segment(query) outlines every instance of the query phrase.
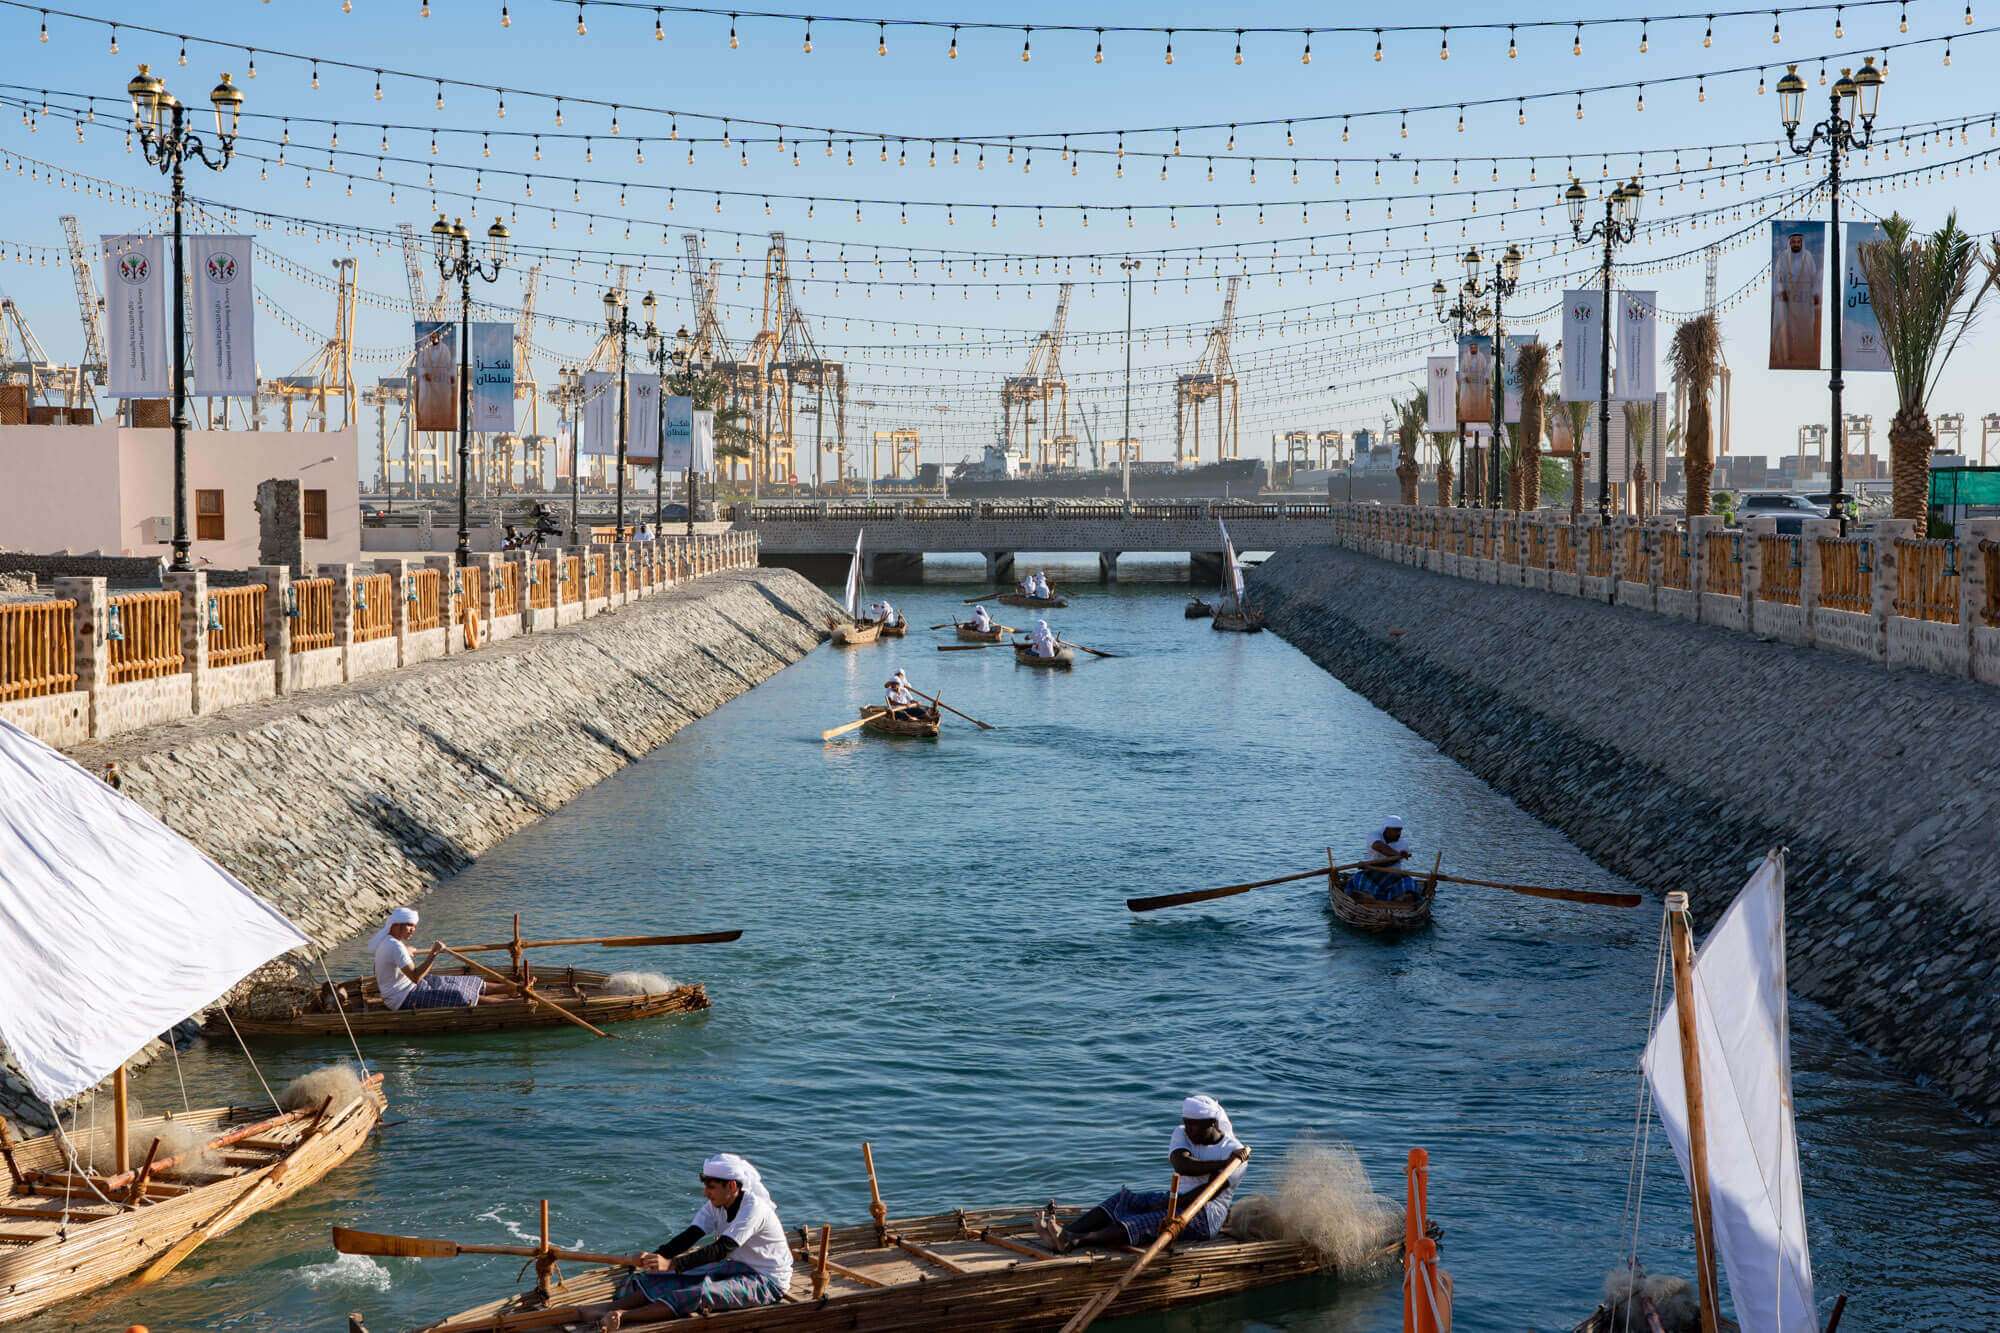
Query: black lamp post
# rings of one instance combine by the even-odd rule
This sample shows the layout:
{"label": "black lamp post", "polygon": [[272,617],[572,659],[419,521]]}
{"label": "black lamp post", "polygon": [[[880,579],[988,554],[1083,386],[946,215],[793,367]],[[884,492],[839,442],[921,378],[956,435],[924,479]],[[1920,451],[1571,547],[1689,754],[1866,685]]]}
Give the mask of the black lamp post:
{"label": "black lamp post", "polygon": [[1830,412],[1834,446],[1831,452],[1831,508],[1839,520],[1842,536],[1846,530],[1846,497],[1844,491],[1845,438],[1842,402],[1843,382],[1842,328],[1844,296],[1840,225],[1840,174],[1843,154],[1850,149],[1869,149],[1885,76],[1869,56],[1858,74],[1844,68],[1830,91],[1830,116],[1813,127],[1805,143],[1798,142],[1806,84],[1793,64],[1777,84],[1780,114],[1794,155],[1808,157],[1823,139],[1829,152],[1828,192],[1831,212],[1830,263],[1827,277],[1834,283],[1830,335]]}
{"label": "black lamp post", "polygon": [[509,231],[497,216],[487,232],[485,261],[473,256],[469,231],[460,218],[449,224],[441,213],[431,229],[438,269],[447,282],[457,281],[461,292],[461,310],[457,461],[458,521],[455,561],[461,567],[469,562],[468,488],[471,392],[471,364],[469,346],[470,310],[470,280],[475,274],[488,283],[496,282],[503,268],[508,249]]}
{"label": "black lamp post", "polygon": [[1493,409],[1487,499],[1490,507],[1498,509],[1502,504],[1500,433],[1504,416],[1504,298],[1517,290],[1523,256],[1517,246],[1511,243],[1503,255],[1495,261],[1492,279],[1483,282],[1481,274],[1484,261],[1476,246],[1462,258],[1467,275],[1463,290],[1469,299],[1490,296],[1493,333]]}
{"label": "black lamp post", "polygon": [[1574,235],[1580,243],[1601,238],[1603,242],[1599,430],[1599,488],[1598,507],[1601,524],[1610,524],[1608,444],[1611,367],[1612,281],[1614,248],[1635,238],[1644,189],[1636,179],[1614,188],[1605,198],[1605,217],[1585,232],[1582,219],[1589,194],[1575,178],[1564,195]]}
{"label": "black lamp post", "polygon": [[232,158],[244,97],[226,72],[210,94],[215,120],[215,151],[186,124],[186,108],[143,63],[127,86],[135,123],[146,161],[170,177],[172,208],[172,400],[174,529],[171,568],[180,572],[192,569],[186,507],[188,419],[185,364],[186,324],[183,241],[184,164],[191,157],[214,171],[222,171]]}
{"label": "black lamp post", "polygon": [[[606,291],[604,299],[608,332],[617,338],[619,371],[618,438],[615,481],[616,509],[614,542],[623,543],[625,530],[625,475],[629,421],[628,369],[630,336],[643,330],[629,315],[623,292],[617,289]],[[650,291],[641,303],[647,323],[651,324],[656,302]]]}
{"label": "black lamp post", "polygon": [[[1447,309],[1444,303],[1447,289],[1441,279],[1434,282],[1431,290],[1436,314],[1439,322],[1454,329],[1453,353],[1457,357],[1457,339],[1470,331],[1475,333],[1490,312],[1486,306],[1475,304],[1475,295],[1466,284],[1461,284],[1454,304]],[[1457,428],[1459,455],[1459,507],[1467,507],[1470,503],[1471,480],[1468,469],[1466,432],[1464,422],[1458,421]],[[1458,415],[1454,407],[1454,418]]]}
{"label": "black lamp post", "polygon": [[655,369],[657,380],[656,396],[655,505],[654,538],[658,539],[664,520],[664,463],[665,407],[669,385],[665,369],[670,359],[670,351],[653,319],[654,303],[650,292],[645,304],[647,318],[644,334],[647,358]]}

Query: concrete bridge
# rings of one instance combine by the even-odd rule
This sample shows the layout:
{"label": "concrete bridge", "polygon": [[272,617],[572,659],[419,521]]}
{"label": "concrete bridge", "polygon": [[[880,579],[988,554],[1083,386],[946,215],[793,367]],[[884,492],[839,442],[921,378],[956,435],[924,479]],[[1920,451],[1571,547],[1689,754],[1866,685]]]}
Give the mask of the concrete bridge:
{"label": "concrete bridge", "polygon": [[1332,506],[1327,502],[1159,501],[1130,504],[1052,500],[960,501],[772,501],[734,506],[728,515],[735,530],[757,533],[764,563],[796,567],[809,573],[837,576],[862,533],[869,578],[918,576],[924,554],[979,554],[985,558],[990,582],[1011,582],[1016,551],[1097,553],[1102,579],[1115,582],[1121,553],[1187,551],[1198,575],[1220,570],[1223,522],[1239,553],[1331,543]]}

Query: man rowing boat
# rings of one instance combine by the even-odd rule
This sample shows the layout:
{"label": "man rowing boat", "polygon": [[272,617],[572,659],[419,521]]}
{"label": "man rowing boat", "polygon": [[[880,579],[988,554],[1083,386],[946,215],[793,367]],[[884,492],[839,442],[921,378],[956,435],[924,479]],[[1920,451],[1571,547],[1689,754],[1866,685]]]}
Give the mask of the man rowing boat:
{"label": "man rowing boat", "polygon": [[414,934],[420,915],[413,909],[399,906],[369,941],[378,993],[385,1007],[394,1011],[477,1006],[486,982],[476,976],[432,975],[432,970],[444,946],[435,940],[422,964],[416,963],[406,943]]}
{"label": "man rowing boat", "polygon": [[1166,1191],[1134,1191],[1126,1187],[1060,1229],[1056,1226],[1052,1207],[1037,1217],[1038,1232],[1058,1255],[1080,1247],[1144,1246],[1154,1240],[1166,1225],[1171,1202],[1174,1215],[1188,1217],[1181,1237],[1195,1242],[1217,1236],[1226,1218],[1237,1179],[1232,1179],[1199,1212],[1189,1216],[1188,1207],[1212,1178],[1238,1160],[1248,1158],[1250,1150],[1235,1137],[1227,1114],[1214,1097],[1198,1093],[1185,1099],[1181,1109],[1182,1121],[1170,1137],[1169,1164],[1183,1186],[1173,1200]]}
{"label": "man rowing boat", "polygon": [[1042,658],[1054,658],[1058,651],[1058,641],[1045,619],[1038,620],[1030,638],[1030,649],[1033,655]]}
{"label": "man rowing boat", "polygon": [[1037,571],[1030,581],[1029,595],[1038,599],[1048,600],[1053,597],[1047,580],[1045,571]]}
{"label": "man rowing boat", "polygon": [[792,1278],[792,1252],[774,1204],[755,1166],[736,1154],[724,1153],[707,1158],[700,1171],[704,1200],[688,1227],[641,1261],[641,1267],[624,1280],[612,1302],[578,1308],[581,1319],[596,1320],[600,1333],[617,1333],[628,1315],[642,1322],[778,1304],[784,1299]]}
{"label": "man rowing boat", "polygon": [[887,600],[879,600],[870,606],[870,618],[886,627],[893,628],[899,623],[900,617],[892,605]]}
{"label": "man rowing boat", "polygon": [[986,609],[982,604],[974,608],[972,623],[972,628],[979,632],[984,634],[993,632],[994,623]]}
{"label": "man rowing boat", "polygon": [[1422,890],[1417,880],[1401,868],[1413,853],[1404,834],[1403,822],[1398,816],[1388,819],[1368,847],[1368,858],[1349,881],[1350,891],[1386,901],[1420,896]]}
{"label": "man rowing boat", "polygon": [[904,670],[899,669],[885,684],[890,715],[897,718],[908,717],[915,719],[925,716],[919,697],[914,692]]}

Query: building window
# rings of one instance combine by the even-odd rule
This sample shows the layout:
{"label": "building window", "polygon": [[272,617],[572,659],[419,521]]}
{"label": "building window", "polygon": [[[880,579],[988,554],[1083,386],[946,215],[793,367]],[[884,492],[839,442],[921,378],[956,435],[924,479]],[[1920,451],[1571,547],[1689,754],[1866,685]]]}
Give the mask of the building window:
{"label": "building window", "polygon": [[197,489],[196,494],[196,539],[220,541],[225,539],[223,491],[219,489]]}
{"label": "building window", "polygon": [[327,540],[327,491],[323,489],[308,489],[303,491],[303,537],[310,540]]}

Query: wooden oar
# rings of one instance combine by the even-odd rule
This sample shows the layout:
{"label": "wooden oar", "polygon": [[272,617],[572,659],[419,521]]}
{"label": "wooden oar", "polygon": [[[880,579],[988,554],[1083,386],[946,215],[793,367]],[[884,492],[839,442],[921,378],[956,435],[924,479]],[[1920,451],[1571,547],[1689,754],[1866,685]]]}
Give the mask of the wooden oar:
{"label": "wooden oar", "polygon": [[[743,931],[739,930],[673,935],[604,937],[582,937],[519,942],[522,948],[594,945],[605,947],[642,947],[732,942],[741,938]],[[459,953],[511,951],[515,944],[511,942],[456,946]]]}
{"label": "wooden oar", "polygon": [[994,648],[1013,647],[1012,643],[1007,641],[998,642],[937,645],[937,651],[945,652],[968,651],[975,651]]}
{"label": "wooden oar", "polygon": [[150,1286],[167,1275],[212,1236],[217,1234],[261,1199],[266,1187],[281,1184],[289,1162],[281,1160],[260,1174],[258,1179],[219,1212],[197,1226],[169,1248],[138,1274],[133,1281],[136,1286]]}
{"label": "wooden oar", "polygon": [[612,1039],[611,1035],[589,1023],[578,1015],[552,1002],[527,982],[513,980],[485,967],[448,946],[444,946],[443,951],[460,960],[472,971],[488,979],[513,988],[532,1000],[550,1007],[563,1019],[603,1038]]}
{"label": "wooden oar", "polygon": [[1443,882],[1501,889],[1526,895],[1557,900],[1628,908],[1640,906],[1643,900],[1639,894],[1611,893],[1489,881],[1437,873],[1433,878]]}
{"label": "wooden oar", "polygon": [[870,718],[864,717],[855,721],[822,732],[822,740],[827,741],[846,733],[857,729],[866,725]]}
{"label": "wooden oar", "polygon": [[1076,648],[1101,658],[1116,658],[1128,656],[1124,654],[1097,649],[1080,644],[1058,638],[1057,643]]}
{"label": "wooden oar", "polygon": [[1001,590],[962,600],[962,604],[970,605],[1008,595],[1013,595],[1014,590]]}
{"label": "wooden oar", "polygon": [[509,1255],[536,1258],[546,1254],[555,1260],[636,1268],[643,1256],[628,1254],[620,1255],[532,1246],[463,1244],[451,1240],[366,1232],[335,1226],[332,1230],[333,1245],[338,1253],[385,1257],[450,1258],[475,1254]]}
{"label": "wooden oar", "polygon": [[1264,887],[1321,876],[1327,876],[1334,872],[1355,869],[1366,863],[1361,862],[1347,865],[1321,867],[1258,881],[1210,889],[1155,896],[1128,898],[1127,908],[1135,912],[1144,912],[1232,896]]}
{"label": "wooden oar", "polygon": [[916,690],[912,687],[907,687],[913,695],[931,702],[939,708],[970,722],[982,730],[991,730],[996,728],[989,724],[970,716],[951,706],[943,705],[939,699]]}
{"label": "wooden oar", "polygon": [[1243,1157],[1232,1161],[1212,1178],[1183,1212],[1169,1218],[1156,1238],[1111,1286],[1094,1298],[1062,1326],[1061,1333],[1079,1333],[1091,1325],[1180,1233],[1190,1219],[1197,1216],[1220,1191],[1246,1164],[1250,1150],[1246,1148]]}

